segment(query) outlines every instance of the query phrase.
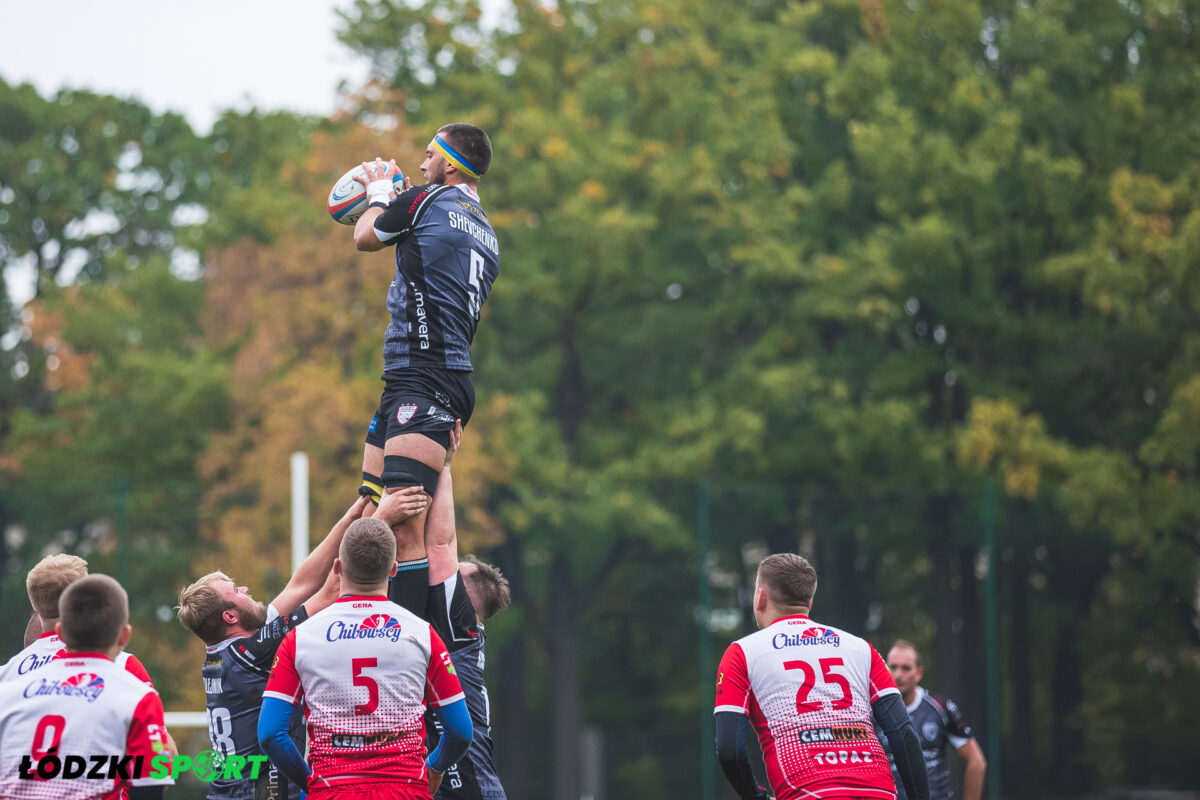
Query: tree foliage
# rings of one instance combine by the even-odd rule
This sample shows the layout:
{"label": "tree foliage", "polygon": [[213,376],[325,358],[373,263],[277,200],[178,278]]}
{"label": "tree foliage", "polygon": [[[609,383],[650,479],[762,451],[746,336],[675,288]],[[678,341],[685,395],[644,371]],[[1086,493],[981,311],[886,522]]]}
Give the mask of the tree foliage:
{"label": "tree foliage", "polygon": [[[683,0],[517,1],[500,29],[485,28],[477,2],[358,0],[344,11],[343,41],[372,60],[375,74],[347,118],[320,121],[283,115],[229,114],[204,138],[129,102],[71,92],[45,102],[26,87],[3,87],[0,131],[0,246],[6,268],[39,256],[48,265],[17,349],[32,367],[13,387],[3,466],[14,487],[0,498],[34,541],[72,529],[64,545],[123,524],[146,542],[189,543],[162,556],[175,584],[222,566],[268,595],[286,580],[287,455],[310,453],[316,535],[354,498],[363,429],[376,402],[389,257],[357,253],[319,205],[330,181],[358,159],[394,156],[409,174],[438,125],[467,119],[488,129],[497,153],[480,191],[500,239],[503,265],[474,346],[478,402],[456,470],[461,537],[509,573],[517,604],[489,624],[498,755],[513,797],[579,797],[579,730],[594,725],[605,735],[609,794],[625,798],[701,795],[695,732],[712,691],[697,658],[696,576],[704,575],[716,599],[714,653],[751,623],[743,605],[760,555],[789,548],[814,557],[822,576],[816,616],[867,633],[879,648],[902,635],[930,650],[930,684],[962,701],[984,740],[983,582],[994,578],[1001,598],[1001,775],[1008,796],[1066,796],[1128,784],[1184,787],[1197,783],[1187,711],[1200,697],[1198,647],[1200,384],[1195,327],[1200,239],[1199,105],[1193,66],[1200,20],[1191,4],[842,0],[724,5]],[[712,485],[713,552],[695,552],[696,483]],[[182,243],[204,252],[199,281],[176,279],[163,252]],[[998,552],[983,551],[981,516],[989,483],[1001,490]],[[25,199],[79,169],[88,180],[57,203]],[[57,253],[87,253],[77,277],[54,271]],[[107,234],[73,224],[91,213],[120,220]],[[169,210],[182,203],[206,209],[199,226]],[[146,574],[147,607],[171,602]],[[533,772],[536,753],[552,753],[552,776]],[[177,696],[199,696],[183,669]],[[27,543],[10,572],[33,558]],[[30,175],[36,159],[54,180]]]}

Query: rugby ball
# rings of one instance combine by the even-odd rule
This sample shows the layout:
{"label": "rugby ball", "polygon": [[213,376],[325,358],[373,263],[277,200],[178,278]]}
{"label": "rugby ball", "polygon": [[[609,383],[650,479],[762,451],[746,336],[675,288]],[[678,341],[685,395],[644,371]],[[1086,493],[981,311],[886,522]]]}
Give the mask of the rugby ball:
{"label": "rugby ball", "polygon": [[[334,221],[353,226],[369,205],[365,185],[354,179],[355,175],[366,178],[366,173],[360,164],[345,173],[334,185],[329,194],[327,204],[328,212]],[[397,191],[402,191],[404,176],[399,170],[392,180]]]}

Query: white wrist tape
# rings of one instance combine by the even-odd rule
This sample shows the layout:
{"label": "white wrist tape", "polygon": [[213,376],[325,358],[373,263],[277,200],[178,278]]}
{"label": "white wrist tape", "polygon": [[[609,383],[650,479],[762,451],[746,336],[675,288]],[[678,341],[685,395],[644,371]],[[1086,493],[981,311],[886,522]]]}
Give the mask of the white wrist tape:
{"label": "white wrist tape", "polygon": [[370,203],[381,202],[387,205],[390,201],[389,196],[394,187],[391,178],[387,178],[370,181],[367,185],[366,190]]}

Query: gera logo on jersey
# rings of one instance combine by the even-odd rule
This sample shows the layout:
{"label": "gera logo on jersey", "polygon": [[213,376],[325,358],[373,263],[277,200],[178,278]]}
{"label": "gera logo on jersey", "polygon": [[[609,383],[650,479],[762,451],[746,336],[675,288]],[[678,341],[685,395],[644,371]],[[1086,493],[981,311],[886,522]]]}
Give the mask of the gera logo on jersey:
{"label": "gera logo on jersey", "polygon": [[794,646],[827,645],[840,648],[840,637],[836,631],[826,628],[815,626],[806,629],[798,634],[778,633],[772,639],[772,645],[776,650]]}
{"label": "gera logo on jersey", "polygon": [[106,687],[103,678],[92,673],[81,673],[61,680],[42,679],[33,681],[26,686],[23,694],[25,698],[50,695],[85,699],[89,703],[95,702]]}
{"label": "gera logo on jersey", "polygon": [[381,613],[368,616],[357,626],[353,623],[347,623],[340,620],[335,621],[327,628],[326,637],[327,641],[386,638],[395,643],[399,641],[402,631],[402,627],[399,621],[386,614]]}
{"label": "gera logo on jersey", "polygon": [[851,742],[870,741],[871,735],[864,728],[853,726],[833,726],[802,730],[799,734],[800,741],[805,744]]}
{"label": "gera logo on jersey", "polygon": [[221,760],[215,751],[203,751],[192,757],[180,754],[173,757],[163,751],[148,760],[146,756],[92,755],[62,755],[52,752],[34,761],[31,755],[24,755],[19,763],[18,778],[26,780],[131,780],[141,778],[160,779],[175,778],[190,771],[199,780],[209,782],[219,779],[230,780],[256,779],[268,762],[267,755],[242,756],[230,755]]}

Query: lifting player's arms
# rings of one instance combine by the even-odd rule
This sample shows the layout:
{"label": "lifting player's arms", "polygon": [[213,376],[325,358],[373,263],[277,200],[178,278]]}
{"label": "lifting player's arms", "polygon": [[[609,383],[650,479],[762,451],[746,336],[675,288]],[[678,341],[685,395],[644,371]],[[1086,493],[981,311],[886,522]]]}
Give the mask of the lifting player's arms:
{"label": "lifting player's arms", "polygon": [[[370,252],[395,245],[395,269],[386,302],[391,318],[384,341],[384,391],[368,428],[363,459],[363,490],[377,502],[383,491],[419,484],[433,497],[454,420],[470,421],[475,401],[470,353],[481,311],[499,272],[498,241],[478,196],[478,182],[490,167],[492,148],[485,132],[473,125],[455,123],[440,128],[428,145],[421,170],[427,183],[415,187],[406,179],[398,196],[391,191],[396,164],[378,159],[363,165],[370,206],[356,222],[354,237],[356,249]],[[413,574],[414,581],[393,582],[388,596],[418,615],[424,613],[428,568],[424,546],[425,516],[420,514],[395,530],[401,574]]]}
{"label": "lifting player's arms", "polygon": [[754,800],[769,796],[755,783],[744,742],[748,718],[755,726],[762,747],[770,785],[777,799],[872,797],[887,800],[895,797],[895,788],[885,754],[872,728],[872,716],[886,733],[896,754],[896,766],[911,800],[929,800],[927,779],[918,741],[887,667],[874,648],[858,637],[815,623],[808,616],[816,586],[816,571],[806,560],[795,554],[776,554],[763,559],[756,580],[753,613],[761,630],[729,645],[719,668],[715,702],[717,754],[726,777],[743,800]]}
{"label": "lifting player's arms", "polygon": [[[447,647],[462,685],[475,733],[467,754],[447,770],[436,800],[506,800],[506,795],[498,775],[490,732],[490,708],[484,674],[486,638],[484,622],[509,605],[510,593],[507,581],[497,568],[469,556],[460,562],[456,530],[451,462],[461,443],[462,427],[458,422],[451,436],[445,462],[426,525],[426,545],[429,562],[429,595],[426,616]],[[429,719],[428,742],[435,743],[441,730]]]}
{"label": "lifting player's arms", "polygon": [[[472,726],[460,685],[445,646],[429,624],[385,598],[388,577],[395,574],[395,539],[388,525],[379,519],[360,519],[347,531],[334,567],[341,580],[342,595],[336,603],[287,636],[282,644],[266,688],[258,729],[259,742],[272,761],[314,800],[355,794],[383,800],[418,800],[436,792],[444,770],[463,756],[472,736]],[[307,764],[287,732],[289,717],[302,698],[306,705],[312,764]],[[445,732],[436,749],[426,758],[422,719],[427,705],[436,712]]]}

